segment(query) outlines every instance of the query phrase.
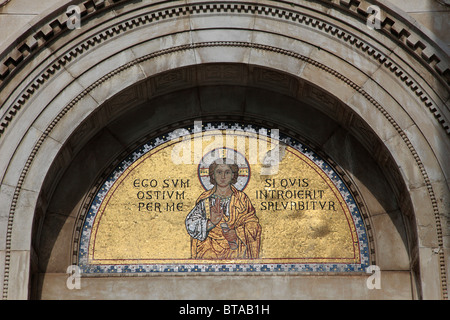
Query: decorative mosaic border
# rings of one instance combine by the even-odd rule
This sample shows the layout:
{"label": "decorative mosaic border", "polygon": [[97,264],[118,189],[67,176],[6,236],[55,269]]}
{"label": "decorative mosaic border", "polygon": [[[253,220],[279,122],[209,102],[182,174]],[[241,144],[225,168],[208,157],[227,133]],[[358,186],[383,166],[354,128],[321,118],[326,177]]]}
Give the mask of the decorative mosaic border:
{"label": "decorative mosaic border", "polygon": [[[339,190],[351,214],[358,238],[361,262],[360,264],[318,263],[258,263],[238,264],[198,264],[193,259],[193,264],[135,264],[129,265],[107,264],[97,265],[88,263],[88,250],[92,227],[97,213],[102,203],[110,189],[119,178],[133,163],[158,146],[181,136],[172,132],[158,137],[144,144],[129,155],[117,166],[105,181],[95,196],[88,210],[81,232],[78,254],[78,264],[83,274],[126,274],[159,273],[169,274],[178,273],[226,273],[231,272],[236,273],[243,272],[270,273],[283,272],[364,272],[369,265],[370,257],[368,239],[365,225],[356,202],[349,189],[329,163],[324,160],[308,147],[292,138],[280,133],[279,141],[299,151],[321,168]],[[216,122],[206,124],[203,128],[203,132],[228,129],[235,130],[242,130],[246,132],[264,134],[268,137],[272,136],[270,130],[252,125],[246,125],[235,123]],[[201,131],[202,127],[194,126],[184,128],[190,134]]]}

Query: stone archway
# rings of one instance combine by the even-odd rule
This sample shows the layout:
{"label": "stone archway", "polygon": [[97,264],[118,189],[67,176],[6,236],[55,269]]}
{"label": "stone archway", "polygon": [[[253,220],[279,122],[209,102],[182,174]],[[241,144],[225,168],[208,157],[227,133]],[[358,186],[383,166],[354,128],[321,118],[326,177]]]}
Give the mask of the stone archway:
{"label": "stone archway", "polygon": [[[55,283],[66,277],[65,268],[76,260],[81,229],[85,213],[98,187],[120,159],[149,137],[186,125],[192,125],[194,115],[206,122],[210,120],[239,121],[246,123],[265,124],[296,135],[329,157],[339,160],[340,144],[344,143],[357,159],[339,161],[343,165],[342,174],[348,173],[349,184],[353,179],[364,181],[359,187],[357,183],[352,184],[353,192],[357,193],[367,224],[373,215],[376,222],[371,232],[384,220],[384,233],[392,233],[392,237],[376,240],[371,235],[372,255],[372,264],[381,265],[384,269],[395,270],[391,282],[401,286],[397,277],[410,277],[409,250],[410,240],[401,217],[399,207],[392,193],[381,195],[383,189],[387,188],[388,182],[369,178],[382,173],[360,143],[342,126],[312,107],[284,94],[272,90],[278,85],[273,84],[270,91],[257,87],[261,85],[248,79],[264,72],[269,72],[272,79],[286,79],[290,85],[284,88],[304,88],[307,97],[313,89],[306,84],[302,84],[293,78],[264,68],[229,64],[214,64],[173,70],[174,74],[200,74],[207,70],[215,70],[207,80],[211,85],[196,86],[188,83],[171,93],[167,86],[165,93],[135,107],[109,121],[105,121],[105,111],[100,110],[84,123],[81,135],[75,135],[73,139],[84,141],[83,135],[91,137],[66,171],[60,181],[54,176],[48,176],[45,189],[56,190],[47,207],[42,209],[45,213],[36,221],[37,225],[42,224],[37,247],[40,254],[39,280],[36,285],[38,296],[51,297],[55,292]],[[127,100],[128,94],[124,93],[104,106],[107,110]],[[156,79],[149,79],[127,92],[141,92],[152,83],[161,81]],[[234,70],[235,79],[227,85],[217,85],[224,74],[229,74],[230,70]],[[394,256],[385,248],[377,252],[374,246],[386,247],[386,241],[397,242]],[[358,282],[363,290],[366,277],[360,275],[347,284],[347,290]],[[151,277],[141,283],[139,292],[145,297],[150,297],[141,290],[156,280]],[[94,162],[75,186],[70,182],[81,175],[79,170]],[[328,124],[319,134],[309,122]],[[104,278],[94,285],[98,288],[108,288],[111,284]],[[358,192],[358,188],[366,184],[371,180],[370,191]],[[328,281],[340,281],[339,275],[322,279],[323,285]],[[99,123],[101,118],[107,124],[97,132],[94,125]],[[290,279],[302,286],[305,278],[295,276]],[[155,114],[168,109],[174,111],[162,118]],[[218,102],[232,109],[227,111],[216,108]],[[88,286],[96,280],[83,278],[83,283]],[[276,110],[285,116],[281,119],[274,119]],[[159,79],[176,78],[162,73]],[[53,230],[66,230],[74,231],[55,234]],[[189,284],[180,280],[177,285],[182,287]],[[357,291],[348,297],[357,297],[361,292]],[[238,86],[239,81],[244,81],[248,86]],[[72,291],[76,298],[79,293],[83,295],[81,291]],[[306,297],[294,291],[293,296]],[[236,282],[236,275],[227,278]],[[222,99],[214,98],[220,91]],[[186,110],[195,110],[187,116]],[[214,276],[210,281],[217,281],[218,277]],[[80,145],[70,141],[68,145]],[[323,92],[330,100],[335,99]],[[282,107],[273,107],[280,102]],[[385,223],[393,218],[394,223]],[[365,166],[370,169],[363,173]],[[267,110],[263,114],[258,109]],[[108,163],[108,169],[102,168]],[[409,289],[403,289],[412,294]]]}
{"label": "stone archway", "polygon": [[[150,5],[125,3],[94,6],[84,3],[87,28],[65,34],[53,19],[50,31],[43,28],[34,34],[35,44],[25,41],[19,48],[32,53],[37,68],[28,67],[27,54],[6,60],[11,68],[2,74],[7,78],[2,85],[9,94],[4,103],[5,118],[2,134],[5,164],[3,168],[2,196],[9,204],[2,215],[7,216],[3,286],[4,298],[23,297],[27,296],[28,260],[34,261],[31,233],[33,219],[38,230],[43,220],[33,218],[43,216],[54,192],[54,184],[44,184],[45,177],[60,177],[91,135],[109,123],[110,119],[127,111],[117,106],[135,106],[156,96],[179,90],[193,84],[198,88],[203,83],[222,85],[236,82],[236,74],[232,72],[200,72],[211,63],[229,63],[260,67],[261,73],[251,73],[252,78],[245,79],[242,85],[247,87],[256,79],[260,87],[309,102],[316,108],[335,117],[372,155],[387,176],[406,220],[410,221],[408,241],[412,269],[417,277],[417,298],[446,298],[446,276],[442,221],[443,205],[438,199],[447,197],[448,190],[444,175],[448,142],[445,106],[448,83],[441,61],[439,52],[429,58],[422,50],[422,58],[407,49],[398,49],[399,38],[407,33],[397,29],[400,19],[387,10],[383,31],[391,31],[390,35],[368,32],[358,16],[361,8],[343,4],[329,6],[319,1],[313,4],[295,6],[283,5],[228,3],[215,6],[207,3]],[[427,48],[424,35],[408,31],[408,45]],[[188,66],[198,66],[195,75],[179,71]],[[293,78],[304,80],[304,87],[288,81]],[[75,134],[84,138],[73,145],[69,144]],[[418,34],[424,38],[414,44],[412,38]],[[328,8],[328,14],[322,13],[318,8]],[[406,54],[411,62],[400,59]],[[272,75],[263,70],[277,70]],[[51,41],[49,48],[41,45]],[[145,81],[154,76],[155,82]]]}

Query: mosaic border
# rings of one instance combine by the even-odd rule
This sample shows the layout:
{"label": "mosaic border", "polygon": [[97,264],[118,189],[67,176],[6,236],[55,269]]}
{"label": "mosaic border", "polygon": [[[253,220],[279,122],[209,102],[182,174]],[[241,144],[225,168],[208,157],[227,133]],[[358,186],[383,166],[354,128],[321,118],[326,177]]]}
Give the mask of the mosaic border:
{"label": "mosaic border", "polygon": [[[187,273],[257,273],[322,272],[364,272],[369,265],[370,257],[368,240],[365,225],[356,202],[349,189],[331,165],[320,157],[310,148],[286,135],[279,133],[279,141],[297,150],[306,156],[323,170],[339,190],[349,209],[355,226],[359,242],[361,259],[361,264],[317,263],[258,263],[238,264],[201,264],[197,263],[187,264],[134,264],[130,265],[108,264],[97,265],[88,263],[88,249],[91,229],[96,215],[105,197],[118,178],[136,161],[156,147],[166,142],[183,136],[180,129],[157,137],[143,144],[123,160],[106,179],[92,200],[83,223],[78,251],[78,265],[81,269],[81,274],[143,274],[162,273],[166,274]],[[251,133],[263,134],[270,137],[272,131],[263,127],[252,125],[245,125],[235,122],[209,122],[201,127],[195,126],[190,126],[183,128],[185,134],[218,130],[240,130]]]}

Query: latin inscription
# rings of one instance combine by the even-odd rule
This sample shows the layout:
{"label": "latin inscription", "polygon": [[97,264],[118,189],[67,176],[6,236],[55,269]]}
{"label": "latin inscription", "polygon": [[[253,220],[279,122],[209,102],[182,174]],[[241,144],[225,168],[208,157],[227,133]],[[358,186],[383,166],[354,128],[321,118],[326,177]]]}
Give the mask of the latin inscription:
{"label": "latin inscription", "polygon": [[[136,204],[138,211],[159,212],[183,212],[183,201],[185,198],[185,192],[183,189],[189,188],[190,183],[190,179],[165,179],[161,181],[156,179],[143,178],[133,180],[133,187],[137,189],[142,188],[142,189],[136,192]],[[153,190],[161,186],[163,190]]]}
{"label": "latin inscription", "polygon": [[261,200],[259,210],[264,211],[284,211],[289,210],[293,211],[302,210],[317,210],[336,211],[335,202],[325,200],[325,195],[327,191],[323,189],[314,189],[310,188],[309,178],[289,178],[287,179],[266,179],[265,181],[264,190],[255,190],[255,198]]}
{"label": "latin inscription", "polygon": [[[263,212],[297,211],[308,210],[323,210],[331,212],[337,211],[335,201],[326,200],[328,190],[320,189],[314,189],[310,187],[310,182],[308,178],[289,178],[285,179],[265,179],[261,188],[254,191],[254,195],[255,203],[259,203],[258,209]],[[133,187],[137,190],[135,194],[135,205],[139,211],[152,212],[182,212],[186,208],[183,202],[186,198],[186,190],[190,187],[191,183],[190,179],[166,179],[138,178],[133,181]]]}

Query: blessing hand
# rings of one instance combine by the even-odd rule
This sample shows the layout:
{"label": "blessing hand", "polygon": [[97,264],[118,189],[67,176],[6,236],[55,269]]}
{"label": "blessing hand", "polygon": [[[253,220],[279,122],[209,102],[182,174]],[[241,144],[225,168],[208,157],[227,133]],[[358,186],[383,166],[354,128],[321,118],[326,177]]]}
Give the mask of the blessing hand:
{"label": "blessing hand", "polygon": [[210,221],[215,225],[217,225],[221,220],[223,216],[223,211],[221,206],[220,205],[220,199],[217,199],[214,206],[211,207],[211,214]]}

